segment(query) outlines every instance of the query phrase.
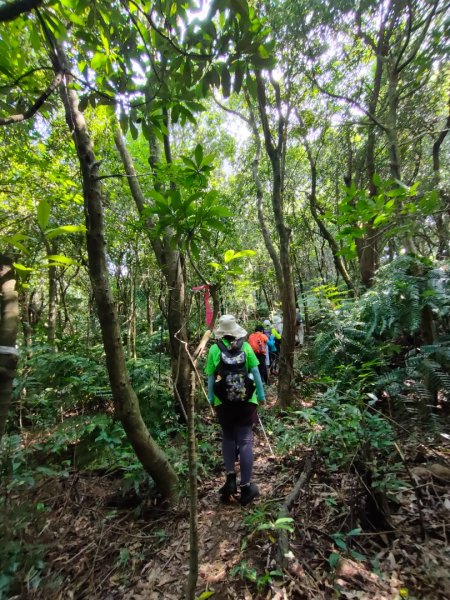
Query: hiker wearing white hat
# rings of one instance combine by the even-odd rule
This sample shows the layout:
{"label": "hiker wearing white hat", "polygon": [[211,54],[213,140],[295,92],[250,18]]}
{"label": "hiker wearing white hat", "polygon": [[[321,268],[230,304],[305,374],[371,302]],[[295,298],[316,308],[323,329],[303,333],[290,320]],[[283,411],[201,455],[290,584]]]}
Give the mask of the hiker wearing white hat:
{"label": "hiker wearing white hat", "polygon": [[253,465],[253,425],[257,420],[257,404],[265,401],[264,388],[258,368],[259,362],[249,343],[245,339],[247,332],[236,321],[234,315],[224,315],[219,318],[218,326],[214,333],[217,341],[210,347],[205,371],[208,377],[208,399],[215,409],[223,433],[222,448],[225,467],[227,472],[226,481],[220,490],[221,500],[228,501],[231,496],[237,496],[237,487],[235,467],[237,451],[240,457],[240,503],[245,506],[260,494],[258,488],[251,480]]}

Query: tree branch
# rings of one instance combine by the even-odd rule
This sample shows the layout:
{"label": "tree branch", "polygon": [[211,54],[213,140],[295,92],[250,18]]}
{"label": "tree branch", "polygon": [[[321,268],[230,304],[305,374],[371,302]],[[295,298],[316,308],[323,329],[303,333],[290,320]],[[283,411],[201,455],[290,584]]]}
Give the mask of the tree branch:
{"label": "tree branch", "polygon": [[369,118],[381,129],[384,131],[387,131],[387,127],[380,122],[377,118],[366,109],[362,106],[354,99],[344,95],[334,93],[327,90],[320,85],[317,81],[314,76],[307,75],[320,91],[330,97],[337,99],[342,100],[356,107],[360,110]]}
{"label": "tree branch", "polygon": [[15,19],[24,13],[27,13],[40,6],[43,0],[16,0],[13,2],[7,3],[1,6],[0,7],[0,22],[5,22],[10,21]]}
{"label": "tree branch", "polygon": [[28,108],[25,112],[20,114],[12,115],[10,117],[0,118],[0,126],[15,123],[21,122],[30,118],[36,114],[45,102],[58,87],[61,83],[63,78],[63,72],[58,72],[52,82],[31,107]]}

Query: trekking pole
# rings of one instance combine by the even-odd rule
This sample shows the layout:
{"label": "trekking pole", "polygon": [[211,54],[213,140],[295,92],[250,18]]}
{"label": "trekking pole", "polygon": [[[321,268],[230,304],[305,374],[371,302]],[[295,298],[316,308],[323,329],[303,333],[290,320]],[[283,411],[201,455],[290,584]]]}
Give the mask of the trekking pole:
{"label": "trekking pole", "polygon": [[258,413],[258,417],[259,423],[263,433],[268,446],[271,453],[272,458],[273,457],[275,456],[269,440],[262,422],[261,418]]}

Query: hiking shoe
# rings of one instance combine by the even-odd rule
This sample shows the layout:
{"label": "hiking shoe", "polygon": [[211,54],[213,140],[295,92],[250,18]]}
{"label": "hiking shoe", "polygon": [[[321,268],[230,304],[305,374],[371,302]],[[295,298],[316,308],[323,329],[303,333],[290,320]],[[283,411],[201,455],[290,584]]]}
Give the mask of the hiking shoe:
{"label": "hiking shoe", "polygon": [[240,486],[241,491],[240,502],[241,506],[245,506],[260,495],[259,489],[257,485],[253,483],[244,486]]}
{"label": "hiking shoe", "polygon": [[220,488],[219,492],[221,500],[225,501],[229,500],[229,496],[237,494],[236,473],[228,473],[227,475],[225,484]]}

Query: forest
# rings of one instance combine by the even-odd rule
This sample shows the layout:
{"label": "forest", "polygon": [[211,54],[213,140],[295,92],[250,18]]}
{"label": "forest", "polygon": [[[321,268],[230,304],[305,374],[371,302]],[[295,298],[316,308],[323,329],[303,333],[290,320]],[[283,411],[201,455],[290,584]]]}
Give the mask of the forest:
{"label": "forest", "polygon": [[[0,599],[285,600],[289,599],[442,600],[450,597],[450,247],[450,1],[439,0],[0,0]],[[221,315],[233,315],[249,334],[266,321],[284,320],[280,350],[254,425],[254,478],[262,494],[251,503],[220,502],[219,489],[225,478],[219,423],[208,400],[207,359]],[[298,315],[305,337],[298,337]]]}

